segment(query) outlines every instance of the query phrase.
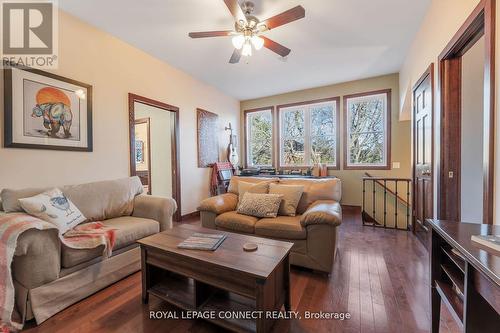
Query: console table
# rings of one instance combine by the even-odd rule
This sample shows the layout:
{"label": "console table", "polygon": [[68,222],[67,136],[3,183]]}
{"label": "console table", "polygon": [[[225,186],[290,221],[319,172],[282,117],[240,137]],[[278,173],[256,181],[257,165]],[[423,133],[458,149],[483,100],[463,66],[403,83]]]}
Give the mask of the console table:
{"label": "console table", "polygon": [[464,332],[478,333],[499,332],[500,328],[500,257],[483,250],[474,245],[471,241],[471,235],[500,234],[500,226],[437,220],[427,220],[431,230],[430,272],[431,278],[431,307],[432,333],[439,332],[441,301],[446,305],[452,315]]}

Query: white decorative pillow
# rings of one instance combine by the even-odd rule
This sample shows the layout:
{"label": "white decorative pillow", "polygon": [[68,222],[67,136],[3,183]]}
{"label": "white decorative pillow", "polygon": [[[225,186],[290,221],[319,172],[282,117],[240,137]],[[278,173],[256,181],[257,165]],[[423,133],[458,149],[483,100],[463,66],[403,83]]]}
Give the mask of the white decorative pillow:
{"label": "white decorative pillow", "polygon": [[272,218],[277,217],[278,212],[282,198],[282,195],[274,194],[266,194],[252,193],[248,192],[243,195],[243,198],[238,207],[236,211],[240,214],[263,218]]}
{"label": "white decorative pillow", "polygon": [[77,225],[85,221],[86,219],[77,207],[62,193],[60,189],[55,188],[32,197],[19,199],[19,202],[22,208],[29,214],[37,217],[47,222],[52,223],[58,227],[60,234],[63,234]]}

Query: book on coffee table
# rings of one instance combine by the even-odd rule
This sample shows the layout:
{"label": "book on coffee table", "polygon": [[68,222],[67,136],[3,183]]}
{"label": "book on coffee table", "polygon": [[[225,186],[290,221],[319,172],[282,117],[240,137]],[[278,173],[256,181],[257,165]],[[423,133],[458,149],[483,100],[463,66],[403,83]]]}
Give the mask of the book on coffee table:
{"label": "book on coffee table", "polygon": [[490,252],[495,255],[500,256],[500,235],[472,235],[471,238],[472,242],[479,247],[485,250]]}
{"label": "book on coffee table", "polygon": [[225,239],[226,239],[227,235],[223,234],[196,233],[177,245],[178,248],[187,249],[197,250],[214,251],[220,246]]}

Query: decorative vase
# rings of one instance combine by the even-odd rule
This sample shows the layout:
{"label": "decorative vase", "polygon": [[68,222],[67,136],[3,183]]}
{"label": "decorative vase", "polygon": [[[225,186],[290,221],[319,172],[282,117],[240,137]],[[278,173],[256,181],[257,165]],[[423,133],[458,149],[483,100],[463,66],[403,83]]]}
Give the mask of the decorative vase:
{"label": "decorative vase", "polygon": [[312,176],[316,177],[320,177],[320,171],[321,165],[318,163],[314,165],[313,168],[312,172]]}

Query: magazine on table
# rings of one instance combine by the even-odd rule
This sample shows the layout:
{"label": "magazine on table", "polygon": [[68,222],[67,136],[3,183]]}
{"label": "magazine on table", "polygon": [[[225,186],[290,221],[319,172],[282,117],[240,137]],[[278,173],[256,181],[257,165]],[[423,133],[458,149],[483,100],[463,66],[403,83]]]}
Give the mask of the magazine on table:
{"label": "magazine on table", "polygon": [[226,239],[227,235],[223,234],[196,233],[177,245],[178,248],[187,249],[200,250],[211,251],[215,251],[222,243]]}

